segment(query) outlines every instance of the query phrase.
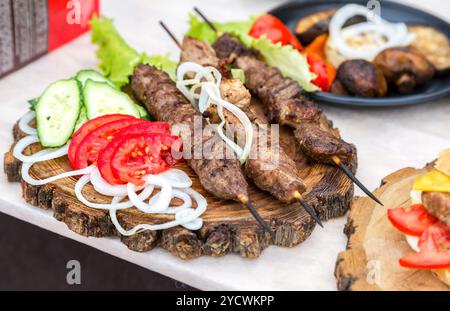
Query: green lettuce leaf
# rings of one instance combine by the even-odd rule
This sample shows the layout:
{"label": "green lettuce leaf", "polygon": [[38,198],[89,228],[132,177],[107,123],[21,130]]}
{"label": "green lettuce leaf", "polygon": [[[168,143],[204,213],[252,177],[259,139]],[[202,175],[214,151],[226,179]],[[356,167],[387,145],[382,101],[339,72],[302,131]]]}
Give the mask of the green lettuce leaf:
{"label": "green lettuce leaf", "polygon": [[[304,90],[308,92],[314,92],[320,89],[311,82],[315,77],[315,74],[311,73],[305,56],[289,45],[283,46],[280,44],[273,44],[264,36],[257,39],[247,35],[256,17],[251,17],[250,20],[224,23],[212,22],[220,32],[227,32],[238,37],[246,47],[255,49],[259,51],[263,59],[268,65],[276,67],[280,70],[283,75],[297,81]],[[186,34],[195,38],[206,41],[211,44],[219,37],[209,26],[194,15],[191,14],[189,20],[190,28]]]}
{"label": "green lettuce leaf", "polygon": [[108,78],[120,87],[129,83],[129,78],[138,64],[142,63],[151,65],[165,71],[170,75],[172,79],[175,79],[176,62],[172,61],[168,55],[154,55],[150,56],[144,53],[139,53],[134,49],[128,45],[118,32],[113,23],[112,19],[108,18],[98,18],[94,16],[90,23],[92,28],[91,41],[99,47],[96,54],[100,61],[99,67]]}

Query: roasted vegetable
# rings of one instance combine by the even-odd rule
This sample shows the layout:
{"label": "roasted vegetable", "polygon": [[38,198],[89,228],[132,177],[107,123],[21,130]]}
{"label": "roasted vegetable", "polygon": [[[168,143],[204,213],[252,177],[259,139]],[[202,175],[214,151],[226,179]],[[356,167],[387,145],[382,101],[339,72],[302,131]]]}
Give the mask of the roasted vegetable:
{"label": "roasted vegetable", "polygon": [[396,86],[396,87],[400,93],[411,93],[415,88],[424,84],[433,78],[435,71],[431,63],[417,50],[411,47],[397,47],[387,49],[378,54],[373,63],[380,67],[388,82]]}
{"label": "roasted vegetable", "polygon": [[[317,12],[302,18],[298,21],[296,27],[296,31],[297,37],[304,46],[310,44],[314,39],[323,34],[327,34],[329,30],[329,23],[331,19],[337,10],[338,9],[331,9],[326,11]],[[366,20],[365,17],[359,16],[355,16],[347,21],[344,26],[349,26]]]}
{"label": "roasted vegetable", "polygon": [[[364,60],[357,59],[346,61],[339,66],[337,73],[337,78],[343,85],[348,92],[354,95],[365,97],[382,97],[386,95],[387,91],[387,83],[382,71],[382,70],[372,63]],[[337,89],[335,85],[335,92]]]}
{"label": "roasted vegetable", "polygon": [[408,26],[408,31],[416,35],[416,37],[411,46],[415,48],[421,52],[435,68],[438,75],[448,74],[450,71],[450,42],[446,35],[432,27],[424,26]]}
{"label": "roasted vegetable", "polygon": [[336,11],[336,9],[332,9],[326,11],[318,12],[307,16],[303,18],[298,21],[296,27],[296,31],[297,37],[304,46],[310,44],[314,39],[320,35],[328,33],[329,22],[332,17]]}

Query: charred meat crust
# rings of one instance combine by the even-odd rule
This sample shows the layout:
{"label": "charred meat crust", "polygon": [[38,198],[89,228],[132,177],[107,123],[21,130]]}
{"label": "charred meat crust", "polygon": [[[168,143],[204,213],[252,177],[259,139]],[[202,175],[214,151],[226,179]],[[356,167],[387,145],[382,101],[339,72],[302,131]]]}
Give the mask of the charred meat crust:
{"label": "charred meat crust", "polygon": [[[305,138],[297,140],[305,154],[314,160],[324,163],[332,163],[330,156],[335,155],[340,156],[342,161],[347,164],[356,164],[356,150],[354,146],[347,143],[335,135],[333,129],[328,130],[321,127],[320,121],[322,113],[312,101],[303,95],[300,86],[292,79],[284,77],[278,69],[271,67],[260,61],[243,47],[239,40],[229,34],[223,34],[213,46],[218,56],[232,61],[235,66],[243,70],[245,74],[247,87],[262,100],[268,109],[270,119],[297,129],[297,136],[305,136]],[[244,51],[242,55],[238,53]]]}
{"label": "charred meat crust", "polygon": [[[188,165],[196,172],[203,187],[209,192],[219,198],[237,200],[240,195],[247,195],[247,183],[241,170],[239,161],[229,154],[225,159],[226,148],[225,143],[216,137],[213,131],[205,128],[205,122],[201,123],[202,136],[191,144],[191,137],[194,137],[195,116],[202,117],[183,96],[177,88],[175,84],[166,73],[150,66],[141,64],[137,66],[133,74],[131,84],[133,92],[137,99],[144,103],[151,115],[158,120],[168,122],[175,128],[179,128],[184,147],[189,145],[192,158],[187,160]],[[203,155],[198,159],[193,157],[198,151],[198,146],[208,149],[208,156]]]}
{"label": "charred meat crust", "polygon": [[[253,123],[256,138],[265,136],[267,140],[262,144],[258,139],[254,139],[251,154],[244,166],[244,173],[250,179],[262,190],[270,192],[273,196],[282,202],[287,203],[291,203],[295,200],[294,195],[294,191],[304,192],[306,188],[294,161],[283,151],[279,145],[273,146],[271,139],[271,133],[267,127],[260,125],[267,125],[267,120],[261,118],[250,109],[250,105],[251,95],[239,79],[223,79],[220,87],[223,98],[242,109]],[[208,65],[210,63],[218,64],[215,51],[210,48],[207,43],[190,37],[183,39],[183,50],[180,61],[192,61],[204,64],[203,60],[207,60]],[[227,125],[227,129],[232,127],[238,137],[245,137],[245,130],[233,115],[229,115],[225,113]]]}

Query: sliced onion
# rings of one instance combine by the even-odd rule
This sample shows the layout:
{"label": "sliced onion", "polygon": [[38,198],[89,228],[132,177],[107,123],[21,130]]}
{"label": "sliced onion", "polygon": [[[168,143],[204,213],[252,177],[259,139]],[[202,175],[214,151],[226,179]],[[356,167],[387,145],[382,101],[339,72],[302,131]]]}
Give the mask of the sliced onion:
{"label": "sliced onion", "polygon": [[19,129],[23,132],[29,135],[36,135],[37,133],[37,129],[30,126],[29,124],[34,118],[35,120],[36,115],[35,111],[31,110],[25,114],[19,121],[18,126],[19,124]]}
{"label": "sliced onion", "polygon": [[92,171],[90,178],[90,180],[95,190],[100,193],[104,195],[111,196],[126,196],[127,194],[127,185],[113,185],[109,184],[106,180],[104,180],[99,171],[98,168],[94,168],[96,169]]}
{"label": "sliced onion", "polygon": [[167,209],[169,205],[172,198],[172,187],[169,181],[165,178],[158,175],[147,175],[143,178],[146,182],[146,183],[161,187],[160,193],[157,200],[151,204],[146,203],[136,195],[135,185],[132,183],[127,183],[128,196],[131,202],[133,202],[134,206],[140,210],[147,213],[157,213],[162,212]]}
{"label": "sliced onion", "polygon": [[[32,178],[29,174],[29,170],[34,163],[30,162],[26,162],[22,164],[21,172],[21,176],[24,181],[29,184],[34,186],[43,185],[64,178],[80,175],[89,174],[95,168],[94,166],[90,166],[83,169],[70,171],[66,172],[50,177],[44,179],[40,179],[40,180]],[[48,150],[43,150],[38,153],[41,153]]]}
{"label": "sliced onion", "polygon": [[169,180],[173,188],[188,188],[192,186],[192,181],[187,174],[183,171],[179,169],[172,168],[172,169],[166,171],[160,174],[159,175]]}
{"label": "sliced onion", "polygon": [[[184,209],[189,208],[192,206],[192,200],[190,196],[181,190],[173,189],[172,193],[174,198],[182,199],[183,203],[181,205],[177,206],[171,206],[167,207],[164,211],[160,211],[167,214],[175,214],[180,211]],[[155,195],[151,197],[149,201],[149,205],[156,204],[157,201],[161,192],[159,192],[155,194]]]}
{"label": "sliced onion", "polygon": [[[375,58],[378,53],[388,48],[396,46],[405,46],[410,44],[414,38],[414,35],[408,33],[407,26],[403,23],[391,23],[383,19],[364,6],[355,4],[348,4],[339,9],[334,15],[330,22],[329,30],[330,32],[330,39],[344,57],[348,59],[355,59],[360,58],[371,61]],[[356,49],[348,45],[345,39],[351,37],[357,36],[361,33],[370,31],[386,37],[388,40],[371,49]],[[348,27],[343,30],[344,25],[352,16],[361,15],[367,17],[367,22],[354,25]]]}
{"label": "sliced onion", "polygon": [[68,144],[67,144],[60,148],[56,149],[47,149],[51,151],[49,152],[38,154],[38,153],[28,156],[23,154],[24,149],[33,144],[39,142],[38,136],[31,135],[25,137],[18,141],[13,150],[13,156],[17,159],[23,162],[40,162],[49,160],[61,157],[67,154],[68,148]]}
{"label": "sliced onion", "polygon": [[420,252],[419,243],[419,237],[408,235],[406,235],[406,238],[407,242],[412,249],[417,252]]}
{"label": "sliced onion", "polygon": [[110,211],[110,217],[112,222],[120,233],[125,236],[129,236],[140,232],[146,230],[151,230],[153,231],[167,229],[176,226],[181,225],[189,229],[193,230],[197,230],[201,228],[203,221],[198,218],[206,209],[207,204],[206,199],[197,192],[190,188],[181,190],[188,194],[197,201],[197,208],[194,210],[190,209],[186,209],[181,211],[175,215],[175,220],[160,224],[148,225],[150,224],[140,224],[129,230],[125,230],[120,224],[117,218],[116,211],[112,209]]}
{"label": "sliced onion", "polygon": [[[222,77],[220,72],[215,67],[204,67],[196,63],[190,62],[185,62],[180,65],[177,70],[177,86],[180,90],[191,102],[196,109],[202,113],[213,103],[217,106],[218,114],[222,121],[217,125],[216,130],[218,134],[232,149],[238,156],[241,163],[244,163],[250,154],[253,138],[253,130],[252,123],[244,112],[236,106],[222,99],[220,92],[220,85]],[[224,133],[225,118],[223,112],[223,108],[225,108],[237,117],[244,127],[246,137],[246,141],[243,148],[237,144]],[[195,72],[195,79],[184,80],[185,75],[189,72]],[[193,80],[202,81],[192,87],[190,92],[186,86]],[[200,95],[194,93],[201,86]]]}
{"label": "sliced onion", "polygon": [[[96,203],[88,201],[82,194],[82,190],[86,184],[90,182],[90,175],[88,174],[82,176],[77,182],[75,186],[75,192],[77,199],[87,206],[92,208],[99,209],[104,209],[111,210],[131,208],[134,204],[130,201],[126,201],[118,203]],[[152,185],[147,185],[137,197],[141,200],[145,200],[150,196],[154,189]]]}

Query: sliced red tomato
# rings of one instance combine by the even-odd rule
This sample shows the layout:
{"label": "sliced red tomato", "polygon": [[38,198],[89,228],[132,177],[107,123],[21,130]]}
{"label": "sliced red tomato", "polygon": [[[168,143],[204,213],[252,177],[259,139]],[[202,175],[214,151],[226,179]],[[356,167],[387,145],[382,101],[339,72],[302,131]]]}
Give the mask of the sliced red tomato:
{"label": "sliced red tomato", "polygon": [[125,119],[121,119],[104,124],[88,133],[78,145],[75,155],[75,168],[80,169],[84,168],[93,163],[96,163],[98,154],[115,136],[120,130],[131,125],[150,122],[144,119],[132,118]]}
{"label": "sliced red tomato", "polygon": [[181,140],[179,137],[166,134],[152,133],[154,134],[129,134],[117,138],[116,145],[111,160],[111,167],[113,176],[123,182],[131,182],[137,185],[143,185],[142,177],[148,174],[158,174],[170,168],[171,164],[177,161],[172,155],[172,151],[181,152]]}
{"label": "sliced red tomato", "polygon": [[75,167],[75,160],[76,150],[80,142],[91,132],[95,129],[107,123],[118,120],[123,119],[134,118],[133,116],[121,114],[108,114],[110,115],[105,115],[88,121],[81,126],[73,135],[69,146],[68,153],[68,158],[74,169]]}
{"label": "sliced red tomato", "polygon": [[[97,164],[99,170],[102,176],[105,180],[111,184],[120,184],[125,183],[113,176],[111,165],[111,159],[118,144],[121,140],[115,139],[108,143],[106,147],[101,150],[98,155]],[[161,133],[170,134],[170,125],[166,122],[152,122],[148,121],[148,122],[132,125],[125,128],[119,131],[114,137],[122,137],[126,135],[132,134],[153,133]]]}
{"label": "sliced red tomato", "polygon": [[425,230],[431,225],[437,222],[439,220],[428,213],[422,204],[417,204],[407,208],[399,208],[389,209],[387,213],[388,217],[390,221],[397,229],[406,234],[414,236],[420,237]]}
{"label": "sliced red tomato", "polygon": [[400,259],[400,265],[407,267],[421,269],[443,269],[450,268],[450,231],[446,225],[441,223],[430,226],[423,234],[419,243],[420,252],[416,253],[409,253]]}
{"label": "sliced red tomato", "polygon": [[304,49],[300,42],[292,33],[289,29],[281,20],[274,16],[269,14],[264,14],[257,18],[254,22],[249,32],[249,35],[255,38],[258,38],[264,35],[273,43],[277,43],[279,42],[283,45],[292,45],[296,49],[300,51]]}
{"label": "sliced red tomato", "polygon": [[421,247],[427,240],[429,236],[431,236],[437,247],[444,250],[450,250],[450,228],[446,224],[441,221],[438,221],[427,228],[421,236],[419,240],[419,247]]}

